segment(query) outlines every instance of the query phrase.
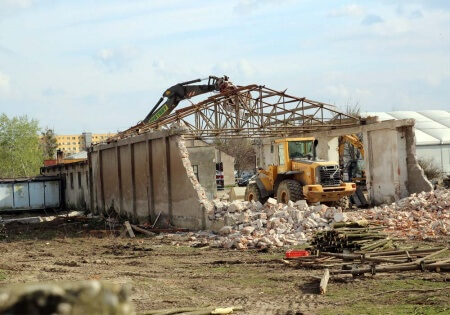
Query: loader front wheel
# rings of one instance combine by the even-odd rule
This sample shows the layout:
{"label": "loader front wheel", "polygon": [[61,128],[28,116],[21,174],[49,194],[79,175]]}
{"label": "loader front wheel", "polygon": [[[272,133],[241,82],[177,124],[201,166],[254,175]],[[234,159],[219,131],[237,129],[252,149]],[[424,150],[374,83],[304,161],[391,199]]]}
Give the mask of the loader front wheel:
{"label": "loader front wheel", "polygon": [[258,184],[252,183],[247,186],[245,193],[245,201],[250,201],[254,200],[255,202],[259,201],[262,203],[264,203],[262,198],[261,197],[261,193],[257,185]]}
{"label": "loader front wheel", "polygon": [[285,180],[281,182],[278,186],[277,191],[277,201],[280,203],[286,204],[290,201],[295,202],[299,200],[303,199],[302,187],[301,183],[295,180]]}
{"label": "loader front wheel", "polygon": [[349,209],[350,207],[350,200],[348,196],[344,197],[342,197],[342,198],[336,201],[332,202],[325,202],[324,204],[328,205],[326,206],[334,207],[338,208],[339,207],[343,210]]}
{"label": "loader front wheel", "polygon": [[350,208],[350,200],[348,196],[344,197],[343,197],[336,202],[336,206],[342,208],[342,210],[345,210]]}

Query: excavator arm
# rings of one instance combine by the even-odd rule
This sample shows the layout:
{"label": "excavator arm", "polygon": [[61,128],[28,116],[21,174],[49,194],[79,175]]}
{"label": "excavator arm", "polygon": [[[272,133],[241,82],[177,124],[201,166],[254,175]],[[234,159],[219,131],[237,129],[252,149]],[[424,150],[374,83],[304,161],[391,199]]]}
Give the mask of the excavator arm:
{"label": "excavator arm", "polygon": [[352,134],[350,135],[346,135],[342,136],[342,137],[344,141],[340,144],[339,149],[339,156],[344,156],[345,142],[351,143],[350,144],[357,148],[360,152],[362,157],[364,158],[364,149],[363,144],[359,139],[357,135]]}
{"label": "excavator arm", "polygon": [[210,76],[209,78],[203,80],[208,80],[208,84],[198,85],[192,85],[193,83],[197,83],[203,81],[202,79],[198,79],[176,84],[165,91],[160,99],[145,118],[142,123],[153,123],[170,114],[178,105],[182,100],[206,93],[216,91],[223,92],[231,89],[235,89],[234,85],[229,81],[227,76],[220,77]]}

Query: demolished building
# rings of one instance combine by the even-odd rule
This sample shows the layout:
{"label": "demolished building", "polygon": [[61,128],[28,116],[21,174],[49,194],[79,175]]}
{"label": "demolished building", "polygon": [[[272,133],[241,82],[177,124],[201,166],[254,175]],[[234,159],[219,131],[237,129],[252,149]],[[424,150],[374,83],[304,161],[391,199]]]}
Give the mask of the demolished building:
{"label": "demolished building", "polygon": [[[90,151],[88,161],[77,169],[68,166],[60,168],[43,168],[43,175],[61,174],[66,181],[76,174],[81,177],[74,181],[83,184],[64,188],[76,190],[88,189],[89,193],[77,194],[78,198],[93,212],[115,211],[128,216],[135,222],[154,222],[159,217],[159,223],[193,229],[209,229],[214,222],[208,216],[214,212],[214,205],[193,170],[185,140],[220,137],[255,137],[261,139],[258,150],[260,166],[271,164],[270,138],[306,134],[319,139],[318,157],[334,161],[337,154],[337,136],[344,134],[364,133],[364,146],[367,153],[366,163],[367,183],[370,201],[374,204],[389,203],[411,194],[433,189],[415,160],[414,131],[414,119],[383,122],[374,118],[362,119],[339,112],[331,105],[293,96],[261,86],[252,85],[212,96],[204,101],[174,112],[161,121],[133,127],[104,143],[93,146]],[[215,160],[215,154],[211,150],[209,160]]]}

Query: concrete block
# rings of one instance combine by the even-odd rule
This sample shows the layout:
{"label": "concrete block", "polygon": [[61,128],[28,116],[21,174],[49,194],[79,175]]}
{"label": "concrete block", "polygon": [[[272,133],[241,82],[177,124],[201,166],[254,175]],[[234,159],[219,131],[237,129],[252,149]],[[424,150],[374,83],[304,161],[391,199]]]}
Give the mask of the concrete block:
{"label": "concrete block", "polygon": [[245,196],[245,193],[246,187],[232,187],[230,191],[230,199],[231,201],[238,200],[244,200]]}
{"label": "concrete block", "polygon": [[232,232],[233,228],[230,226],[225,226],[221,228],[219,233],[221,234],[219,235],[228,235]]}

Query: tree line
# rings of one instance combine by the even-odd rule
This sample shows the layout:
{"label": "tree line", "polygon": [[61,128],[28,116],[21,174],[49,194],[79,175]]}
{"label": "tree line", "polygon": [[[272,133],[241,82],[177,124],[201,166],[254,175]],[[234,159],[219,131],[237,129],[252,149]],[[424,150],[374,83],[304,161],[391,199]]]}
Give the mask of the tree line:
{"label": "tree line", "polygon": [[57,143],[53,130],[46,128],[42,132],[37,119],[29,119],[27,116],[9,117],[4,113],[0,115],[0,178],[7,178],[30,177],[40,174],[40,168],[43,164],[44,159],[51,159],[55,158]]}

